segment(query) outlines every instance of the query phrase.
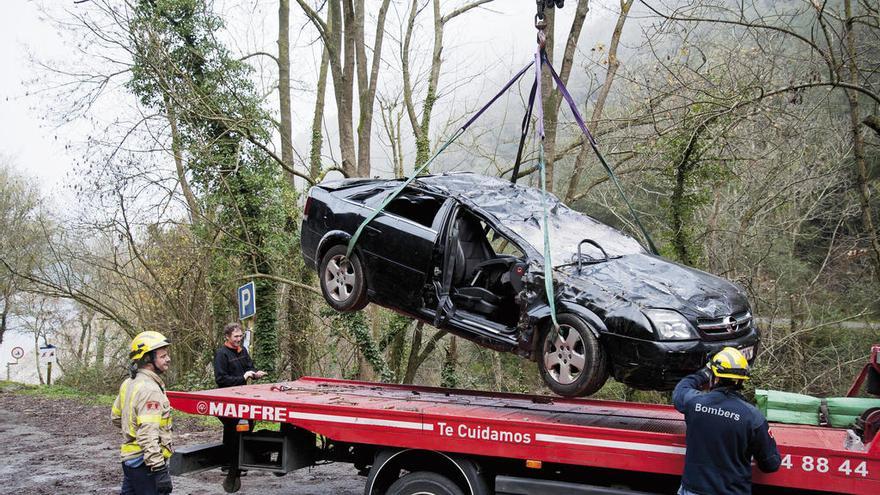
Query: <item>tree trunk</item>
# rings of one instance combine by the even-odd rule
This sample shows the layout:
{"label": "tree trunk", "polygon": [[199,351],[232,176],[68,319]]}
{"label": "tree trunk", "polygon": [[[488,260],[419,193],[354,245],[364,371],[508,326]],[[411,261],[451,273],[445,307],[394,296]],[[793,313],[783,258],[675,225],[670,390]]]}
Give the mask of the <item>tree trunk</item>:
{"label": "tree trunk", "polygon": [[291,186],[294,186],[294,175],[288,170],[293,170],[292,124],[291,113],[290,86],[289,30],[289,23],[290,11],[289,0],[279,0],[279,8],[278,57],[277,61],[279,73],[280,130],[282,162],[285,166],[285,177]]}
{"label": "tree trunk", "polygon": [[[548,67],[543,67],[541,73],[541,101],[543,105],[544,125],[544,139],[543,143],[546,174],[546,185],[548,193],[554,191],[555,154],[556,144],[558,108],[557,101],[559,93],[554,87],[554,83]],[[554,58],[555,24],[555,9],[547,9],[545,14],[546,26],[546,40],[545,51],[548,60],[552,62]]]}
{"label": "tree trunk", "polygon": [[[589,123],[589,129],[595,136],[598,131],[599,123],[604,111],[604,107],[620,63],[617,57],[617,52],[623,28],[634,0],[622,0],[620,4],[621,10],[611,38],[608,55],[608,63],[605,80],[599,92]],[[584,174],[587,158],[592,151],[592,146],[584,139],[575,162],[565,197],[565,202],[571,202],[578,193],[579,181]]]}
{"label": "tree trunk", "polygon": [[[874,216],[871,199],[870,177],[866,158],[864,138],[861,127],[861,112],[858,93],[852,90],[845,90],[850,108],[850,131],[852,136],[856,191],[859,201],[864,229],[873,252],[873,261],[876,277],[880,278],[880,240],[874,222]],[[854,26],[855,21],[852,10],[851,0],[845,0],[846,52],[850,83],[854,85],[860,85],[860,77],[856,57]]]}
{"label": "tree trunk", "polygon": [[186,170],[183,161],[181,138],[177,123],[177,116],[167,91],[163,95],[166,112],[166,116],[170,125],[171,133],[171,140],[172,152],[175,164],[178,181],[180,185],[189,210],[190,221],[194,223],[201,218],[201,209],[197,200],[189,184],[186,174]]}
{"label": "tree trunk", "polygon": [[354,52],[354,38],[349,28],[353,22],[351,18],[352,9],[347,0],[340,5],[340,0],[330,0],[329,5],[329,18],[328,22],[329,32],[325,42],[330,53],[330,65],[337,108],[337,118],[339,129],[339,141],[342,166],[345,174],[350,177],[355,177],[357,173],[357,162],[352,125],[353,105],[353,79],[355,57]]}
{"label": "tree trunk", "polygon": [[458,386],[457,372],[457,340],[455,336],[452,336],[446,351],[442,372],[442,377],[441,386],[451,388]]}
{"label": "tree trunk", "polygon": [[384,25],[390,0],[383,0],[379,10],[373,47],[369,75],[367,75],[367,60],[365,51],[364,16],[364,0],[358,0],[358,9],[355,22],[357,35],[358,85],[360,99],[359,112],[360,116],[358,130],[358,175],[368,177],[371,171],[370,162],[372,127],[376,90],[381,59],[382,48],[384,37]]}
{"label": "tree trunk", "polygon": [[329,60],[329,55],[326,47],[322,52],[318,82],[316,87],[317,92],[313,118],[310,148],[310,163],[309,170],[310,176],[314,181],[318,178],[322,171],[321,158],[323,135],[322,127],[325,98]]}
{"label": "tree trunk", "polygon": [[416,373],[420,364],[419,359],[419,354],[423,333],[423,328],[424,324],[422,322],[418,322],[415,327],[411,341],[410,351],[404,376],[402,382],[404,384],[412,384]]}

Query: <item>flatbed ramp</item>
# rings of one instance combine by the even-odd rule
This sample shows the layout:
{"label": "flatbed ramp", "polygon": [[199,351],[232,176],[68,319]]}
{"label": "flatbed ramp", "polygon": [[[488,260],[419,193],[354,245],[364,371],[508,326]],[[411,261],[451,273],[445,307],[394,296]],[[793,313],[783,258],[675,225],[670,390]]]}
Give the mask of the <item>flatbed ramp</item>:
{"label": "flatbed ramp", "polygon": [[[305,377],[297,381],[190,392],[168,392],[173,407],[188,413],[290,423],[336,441],[343,442],[565,464],[646,473],[681,475],[685,450],[685,424],[682,415],[669,406],[626,402],[493,393]],[[847,448],[847,430],[771,423],[771,430],[784,460],[778,473],[766,474],[754,469],[754,483],[760,485],[837,493],[873,495],[880,493],[880,443],[876,439],[862,449]]]}

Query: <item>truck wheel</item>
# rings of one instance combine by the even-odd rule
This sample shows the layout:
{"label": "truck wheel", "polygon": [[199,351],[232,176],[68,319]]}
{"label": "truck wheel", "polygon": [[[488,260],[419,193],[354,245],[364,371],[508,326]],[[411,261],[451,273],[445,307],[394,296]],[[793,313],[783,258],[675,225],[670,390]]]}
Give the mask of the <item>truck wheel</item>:
{"label": "truck wheel", "polygon": [[347,260],[345,256],[347,246],[341,244],[332,247],[322,256],[319,269],[320,277],[320,285],[324,298],[331,307],[337,311],[344,312],[357,311],[364,308],[368,302],[366,295],[366,287],[363,269],[358,256],[354,252]]}
{"label": "truck wheel", "polygon": [[541,376],[551,391],[561,396],[572,397],[590,395],[601,389],[608,377],[607,362],[605,352],[589,325],[582,319],[572,314],[560,314],[557,319],[560,328],[558,332],[554,332],[551,322],[544,331],[538,361],[538,366]]}
{"label": "truck wheel", "polygon": [[400,478],[393,483],[386,492],[386,495],[464,495],[461,488],[449,479],[441,475],[432,472],[424,471],[417,471],[406,475]]}

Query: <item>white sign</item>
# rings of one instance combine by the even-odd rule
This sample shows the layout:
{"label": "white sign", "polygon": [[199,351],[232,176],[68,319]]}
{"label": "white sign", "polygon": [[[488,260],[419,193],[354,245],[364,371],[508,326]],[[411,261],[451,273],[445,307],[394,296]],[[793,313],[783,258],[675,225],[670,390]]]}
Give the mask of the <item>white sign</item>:
{"label": "white sign", "polygon": [[17,360],[18,359],[22,358],[24,355],[24,351],[22,347],[15,347],[11,350],[11,354],[13,358]]}
{"label": "white sign", "polygon": [[39,361],[42,366],[42,364],[55,363],[56,361],[56,350],[55,346],[50,345],[48,346],[39,348]]}

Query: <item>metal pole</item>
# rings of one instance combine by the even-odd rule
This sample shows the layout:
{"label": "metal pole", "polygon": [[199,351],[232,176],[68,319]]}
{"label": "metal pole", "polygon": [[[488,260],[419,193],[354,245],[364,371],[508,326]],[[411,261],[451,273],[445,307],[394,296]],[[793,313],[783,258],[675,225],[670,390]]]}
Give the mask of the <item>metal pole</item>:
{"label": "metal pole", "polygon": [[47,364],[47,385],[51,385],[51,384],[52,362],[50,360]]}

